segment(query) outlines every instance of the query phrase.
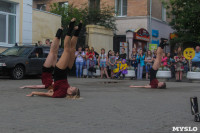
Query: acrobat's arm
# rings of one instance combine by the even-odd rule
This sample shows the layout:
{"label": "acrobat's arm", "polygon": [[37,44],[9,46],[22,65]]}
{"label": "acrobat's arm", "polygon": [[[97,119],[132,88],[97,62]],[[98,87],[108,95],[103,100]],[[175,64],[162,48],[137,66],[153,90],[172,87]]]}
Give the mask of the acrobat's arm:
{"label": "acrobat's arm", "polygon": [[36,95],[41,96],[52,97],[54,92],[51,90],[47,91],[49,92],[33,92],[25,96],[29,96],[30,97]]}
{"label": "acrobat's arm", "polygon": [[128,87],[133,88],[151,88],[151,86],[150,85],[140,86],[134,86],[132,85]]}
{"label": "acrobat's arm", "polygon": [[45,85],[29,85],[20,87],[22,89],[28,88],[33,89],[45,89]]}

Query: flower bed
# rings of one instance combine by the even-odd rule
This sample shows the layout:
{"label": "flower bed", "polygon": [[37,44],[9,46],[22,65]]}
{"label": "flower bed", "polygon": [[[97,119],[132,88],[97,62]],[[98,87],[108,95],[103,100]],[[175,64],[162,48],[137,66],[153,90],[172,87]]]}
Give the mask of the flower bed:
{"label": "flower bed", "polygon": [[163,67],[159,68],[159,69],[156,76],[158,78],[162,78],[167,79],[171,78],[171,72],[169,68],[165,67]]}
{"label": "flower bed", "polygon": [[128,74],[125,75],[125,77],[131,78],[135,77],[135,71],[134,67],[129,67],[127,68]]}
{"label": "flower bed", "polygon": [[196,67],[192,67],[192,71],[189,71],[187,74],[187,79],[192,80],[194,79],[197,80],[195,79],[199,80],[200,78],[200,68]]}

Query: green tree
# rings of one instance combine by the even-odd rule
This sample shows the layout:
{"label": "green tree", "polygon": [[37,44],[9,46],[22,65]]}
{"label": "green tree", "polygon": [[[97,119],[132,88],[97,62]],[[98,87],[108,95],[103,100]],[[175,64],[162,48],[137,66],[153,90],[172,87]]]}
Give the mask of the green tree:
{"label": "green tree", "polygon": [[188,42],[200,42],[200,4],[200,0],[168,0],[166,3],[166,0],[162,0],[163,2],[169,10],[168,13],[168,15],[171,19],[170,25],[176,31],[175,33],[179,36],[170,42],[174,43],[180,43],[185,45]]}
{"label": "green tree", "polygon": [[[71,5],[66,6],[62,6],[56,3],[55,3],[51,5],[51,9],[50,12],[57,14],[62,16],[62,25],[66,30],[66,28],[69,24],[71,19],[72,19],[74,16],[77,20],[76,19],[77,25],[80,20],[83,20],[83,29],[80,34],[78,42],[78,45],[84,46],[85,44],[86,30],[85,26],[89,24],[104,26],[107,28],[114,30],[116,30],[115,18],[114,15],[115,11],[113,7],[102,4],[100,9],[98,8],[88,7],[88,4],[82,5],[81,7],[83,8],[76,8],[73,4]],[[66,33],[66,31],[63,32]]]}

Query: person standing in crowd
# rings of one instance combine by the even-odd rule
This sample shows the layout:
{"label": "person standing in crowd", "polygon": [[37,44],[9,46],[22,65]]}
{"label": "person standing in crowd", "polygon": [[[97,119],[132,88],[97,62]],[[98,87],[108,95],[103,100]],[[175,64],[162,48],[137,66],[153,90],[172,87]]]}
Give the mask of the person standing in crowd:
{"label": "person standing in crowd", "polygon": [[142,48],[139,52],[139,54],[138,54],[136,59],[137,59],[138,64],[137,75],[137,79],[142,79],[143,69],[143,68],[145,65],[145,60],[144,62],[145,58],[145,55],[143,55],[143,51]]}
{"label": "person standing in crowd", "polygon": [[148,81],[148,72],[149,74],[151,67],[152,69],[153,58],[152,53],[149,49],[147,52],[147,56],[145,57],[146,67],[146,78]]}
{"label": "person standing in crowd", "polygon": [[112,71],[115,69],[116,59],[114,51],[113,52],[112,50],[111,55],[109,58],[109,67],[111,71],[111,74],[110,74],[113,79],[114,72]]}
{"label": "person standing in crowd", "polygon": [[38,41],[38,46],[42,46],[43,45],[42,41]]}
{"label": "person standing in crowd", "polygon": [[125,48],[122,48],[121,50],[121,54],[119,55],[119,59],[126,59],[127,55],[125,52]]}
{"label": "person standing in crowd", "polygon": [[84,68],[87,68],[87,63],[86,54],[88,53],[89,47],[87,45],[85,48],[84,54],[85,52],[84,64]]}
{"label": "person standing in crowd", "polygon": [[46,39],[45,43],[47,47],[48,46],[52,46],[50,44],[50,39]]}
{"label": "person standing in crowd", "polygon": [[78,51],[75,52],[76,61],[75,65],[76,63],[76,74],[77,78],[80,77],[81,79],[82,74],[83,64],[85,56],[85,54],[82,50],[82,48],[80,45],[78,48]]}
{"label": "person standing in crowd", "polygon": [[154,49],[153,54],[153,62],[154,62],[157,56],[157,49]]}
{"label": "person standing in crowd", "polygon": [[168,63],[167,65],[167,58],[168,60],[166,53],[163,53],[163,56],[161,62],[162,62],[161,66],[167,67]]}
{"label": "person standing in crowd", "polygon": [[93,73],[96,73],[95,64],[95,63],[94,59],[90,58],[89,63],[89,67],[88,72],[89,70],[90,74],[89,76],[92,78],[93,78]]}
{"label": "person standing in crowd", "polygon": [[116,57],[116,60],[119,60],[119,52],[116,52],[116,56],[115,54]]}
{"label": "person standing in crowd", "polygon": [[168,65],[167,65],[170,70],[171,70],[172,78],[176,77],[175,76],[175,68],[174,64],[175,60],[174,59],[171,55],[171,53],[167,53],[167,59],[168,57],[167,62]]}
{"label": "person standing in crowd", "polygon": [[132,48],[132,52],[130,58],[131,62],[131,66],[134,67],[135,71],[135,74],[137,78],[137,64],[138,66],[137,62],[136,57],[137,59],[137,53],[135,48]]}
{"label": "person standing in crowd", "polygon": [[195,51],[195,56],[192,60],[192,66],[195,67],[199,67],[200,69],[200,46],[196,46]]}
{"label": "person standing in crowd", "polygon": [[176,74],[176,80],[177,82],[181,82],[182,80],[182,74],[184,70],[184,68],[183,64],[185,60],[184,56],[183,58],[182,48],[179,46],[177,50],[177,56],[173,57],[175,58]]}
{"label": "person standing in crowd", "polygon": [[89,75],[89,73],[90,61],[93,60],[95,55],[94,51],[93,51],[89,49],[89,50],[86,55],[87,61],[87,78]]}
{"label": "person standing in crowd", "polygon": [[107,56],[108,60],[107,61],[107,72],[110,78],[111,76],[111,70],[109,66],[110,66],[109,59],[111,55],[112,57],[112,52],[113,51],[109,50]]}
{"label": "person standing in crowd", "polygon": [[101,50],[101,54],[99,55],[98,62],[99,67],[100,65],[101,71],[101,78],[103,78],[104,71],[108,79],[109,77],[107,71],[107,70],[106,66],[107,68],[106,63],[108,59],[108,58],[105,52],[105,50],[103,47]]}
{"label": "person standing in crowd", "polygon": [[93,59],[95,66],[96,64],[97,60],[95,51],[94,51],[94,47],[91,47],[92,54],[93,52],[94,54],[92,55],[94,55]]}

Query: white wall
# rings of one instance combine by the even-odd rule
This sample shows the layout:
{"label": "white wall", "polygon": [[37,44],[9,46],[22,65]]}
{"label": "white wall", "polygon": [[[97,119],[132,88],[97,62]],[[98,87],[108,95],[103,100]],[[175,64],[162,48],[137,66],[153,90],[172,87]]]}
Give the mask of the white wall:
{"label": "white wall", "polygon": [[23,0],[23,26],[22,30],[23,28],[22,33],[22,41],[23,45],[25,43],[30,43],[31,45],[32,41],[32,0]]}
{"label": "white wall", "polygon": [[147,21],[148,21],[146,16],[143,16],[139,17],[127,17],[123,18],[125,17],[118,18],[120,17],[115,18],[117,19],[116,22],[118,31],[116,31],[116,34],[119,35],[126,35],[126,31],[130,29],[136,29],[134,30],[141,28],[143,28],[147,29]]}
{"label": "white wall", "polygon": [[[165,38],[169,39],[170,33],[172,33],[175,31],[168,25],[169,24],[165,22],[154,18],[152,18],[152,29],[160,31],[159,32],[159,37],[158,38],[152,37],[152,40],[160,40],[160,38]],[[168,52],[170,51],[170,47],[168,47],[170,46],[166,47],[165,51]]]}

